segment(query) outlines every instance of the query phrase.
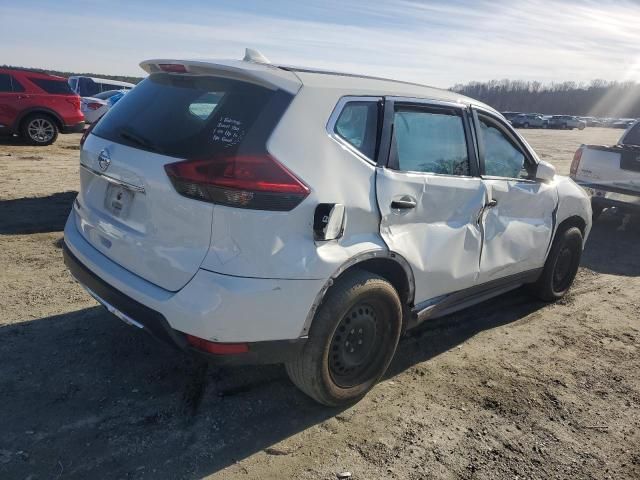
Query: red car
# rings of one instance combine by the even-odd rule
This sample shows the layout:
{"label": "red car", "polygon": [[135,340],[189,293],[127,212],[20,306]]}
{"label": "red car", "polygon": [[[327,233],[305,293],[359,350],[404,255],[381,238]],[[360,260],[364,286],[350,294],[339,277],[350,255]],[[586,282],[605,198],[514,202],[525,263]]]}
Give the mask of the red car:
{"label": "red car", "polygon": [[80,97],[71,90],[65,78],[23,70],[0,68],[0,133],[17,134],[33,145],[49,145],[55,141],[59,133],[77,133],[82,131],[84,126],[84,117],[80,109],[81,104]]}

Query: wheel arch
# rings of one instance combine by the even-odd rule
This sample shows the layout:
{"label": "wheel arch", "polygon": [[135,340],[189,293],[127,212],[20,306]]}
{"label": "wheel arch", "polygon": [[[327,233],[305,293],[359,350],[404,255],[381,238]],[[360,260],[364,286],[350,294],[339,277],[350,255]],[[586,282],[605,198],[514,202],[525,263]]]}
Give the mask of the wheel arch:
{"label": "wheel arch", "polygon": [[407,314],[413,305],[415,297],[415,281],[412,269],[406,259],[397,253],[386,250],[377,250],[360,253],[341,265],[327,281],[317,295],[305,321],[302,331],[300,335],[304,336],[308,334],[315,314],[329,291],[337,279],[355,270],[363,270],[381,276],[391,283],[399,294],[405,313],[403,317],[403,331],[406,326]]}
{"label": "wheel arch", "polygon": [[24,110],[18,117],[14,123],[14,131],[20,131],[24,120],[31,115],[36,114],[44,114],[50,116],[56,123],[58,130],[62,130],[64,123],[61,117],[54,110],[44,107],[35,107]]}

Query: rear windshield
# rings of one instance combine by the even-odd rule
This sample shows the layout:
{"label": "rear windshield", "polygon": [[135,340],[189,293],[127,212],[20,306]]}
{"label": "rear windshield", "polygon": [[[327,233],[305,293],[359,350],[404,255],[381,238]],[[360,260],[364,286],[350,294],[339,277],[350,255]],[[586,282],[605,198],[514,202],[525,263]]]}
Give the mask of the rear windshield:
{"label": "rear windshield", "polygon": [[46,92],[52,94],[66,94],[66,95],[75,93],[71,89],[67,81],[63,80],[57,80],[37,78],[29,78],[30,81]]}
{"label": "rear windshield", "polygon": [[105,139],[170,156],[182,158],[200,158],[220,153],[235,154],[241,147],[245,153],[251,150],[255,153],[264,150],[265,142],[292,98],[288,93],[234,80],[211,77],[155,73],[140,83],[117,103],[96,126],[92,133]]}
{"label": "rear windshield", "polygon": [[623,145],[633,145],[640,146],[640,121],[635,124],[625,136],[623,140]]}

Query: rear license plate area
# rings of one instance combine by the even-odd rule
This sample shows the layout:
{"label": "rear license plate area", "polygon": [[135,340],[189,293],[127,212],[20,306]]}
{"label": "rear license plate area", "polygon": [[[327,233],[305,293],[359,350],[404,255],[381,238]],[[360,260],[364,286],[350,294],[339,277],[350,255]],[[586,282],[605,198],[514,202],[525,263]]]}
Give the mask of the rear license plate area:
{"label": "rear license plate area", "polygon": [[114,184],[108,184],[105,197],[105,207],[107,211],[117,218],[127,218],[134,196],[134,192],[122,186]]}

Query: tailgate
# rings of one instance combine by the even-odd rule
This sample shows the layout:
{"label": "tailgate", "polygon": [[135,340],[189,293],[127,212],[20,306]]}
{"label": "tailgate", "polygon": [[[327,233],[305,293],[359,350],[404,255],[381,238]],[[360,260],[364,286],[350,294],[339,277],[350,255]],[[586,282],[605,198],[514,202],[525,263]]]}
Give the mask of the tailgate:
{"label": "tailgate", "polygon": [[[82,151],[80,172],[81,186],[76,207],[76,224],[83,237],[104,255],[130,271],[167,290],[176,291],[186,284],[196,272],[208,250],[210,240],[213,205],[184,198],[176,192],[162,167],[176,159],[119,144],[91,135],[87,140]],[[101,152],[105,163],[105,152],[110,158],[110,163],[104,172],[101,168],[99,158]]]}
{"label": "tailgate", "polygon": [[623,190],[640,193],[640,151],[621,147],[610,147],[588,146],[583,149],[582,157],[575,177],[576,181],[583,184],[589,184],[602,187],[604,189]]}

